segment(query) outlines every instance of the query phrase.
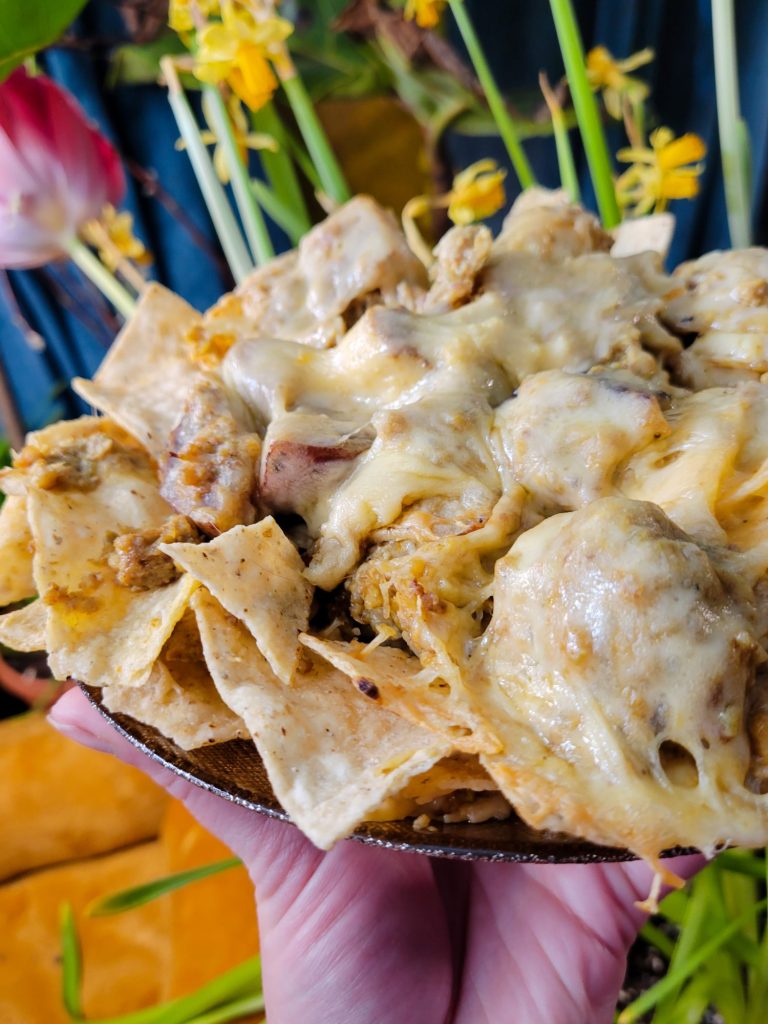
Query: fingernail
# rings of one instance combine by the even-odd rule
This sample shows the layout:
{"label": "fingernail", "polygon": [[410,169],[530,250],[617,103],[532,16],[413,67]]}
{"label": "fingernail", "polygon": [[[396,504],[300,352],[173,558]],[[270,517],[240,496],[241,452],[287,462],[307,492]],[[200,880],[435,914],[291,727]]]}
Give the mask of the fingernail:
{"label": "fingernail", "polygon": [[78,743],[100,752],[113,753],[112,747],[101,737],[63,717],[57,716],[55,707],[47,716],[48,722],[60,733]]}

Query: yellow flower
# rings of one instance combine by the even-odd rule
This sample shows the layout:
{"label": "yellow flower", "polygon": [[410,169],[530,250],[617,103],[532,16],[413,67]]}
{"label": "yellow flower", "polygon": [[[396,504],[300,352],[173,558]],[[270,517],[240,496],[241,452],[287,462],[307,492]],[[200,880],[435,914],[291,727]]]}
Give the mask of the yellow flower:
{"label": "yellow flower", "polygon": [[448,193],[432,197],[421,195],[414,197],[407,202],[402,212],[402,224],[409,246],[416,256],[428,267],[433,263],[432,251],[418,228],[417,221],[433,208],[447,208],[448,216],[456,225],[466,225],[491,216],[505,205],[506,199],[503,181],[507,172],[499,168],[493,159],[484,159],[473,164],[455,176],[452,188]]}
{"label": "yellow flower", "polygon": [[105,204],[98,219],[90,220],[83,225],[80,231],[81,236],[87,243],[98,251],[98,255],[103,264],[113,273],[118,272],[140,295],[146,285],[146,280],[135,264],[148,266],[152,261],[152,256],[141,241],[133,233],[133,216],[127,211],[118,212],[111,204]]}
{"label": "yellow flower", "polygon": [[285,41],[294,29],[290,22],[274,15],[258,20],[250,10],[236,5],[232,0],[222,0],[221,9],[222,21],[206,25],[198,34],[198,49],[193,72],[200,81],[216,84],[226,81],[232,89],[250,109],[257,110],[269,100],[277,87],[277,80],[270,65],[270,60],[279,62],[285,59]]}
{"label": "yellow flower", "polygon": [[219,8],[219,0],[170,0],[168,20],[170,26],[176,33],[191,32],[209,16],[218,14]]}
{"label": "yellow flower", "polygon": [[405,19],[410,20],[415,20],[420,27],[430,29],[436,28],[440,22],[447,0],[406,0],[405,11]]}
{"label": "yellow flower", "polygon": [[507,172],[499,168],[493,159],[485,159],[471,165],[455,177],[451,191],[448,196],[448,216],[454,224],[464,225],[490,217],[505,205],[506,197],[503,183]]}
{"label": "yellow flower", "polygon": [[616,191],[620,205],[636,216],[647,214],[652,210],[663,211],[672,199],[695,198],[699,190],[699,177],[703,170],[702,161],[706,154],[706,144],[697,134],[687,133],[676,139],[671,129],[661,126],[650,135],[650,147],[632,147],[618,151],[617,157],[621,162],[632,163],[631,167],[620,176],[616,183]]}
{"label": "yellow flower", "polygon": [[605,46],[597,46],[588,52],[586,60],[588,80],[593,89],[602,92],[606,109],[613,118],[621,120],[623,116],[624,98],[628,99],[632,104],[642,102],[649,94],[648,84],[626,73],[649,63],[654,57],[654,51],[648,47],[622,60],[616,60]]}

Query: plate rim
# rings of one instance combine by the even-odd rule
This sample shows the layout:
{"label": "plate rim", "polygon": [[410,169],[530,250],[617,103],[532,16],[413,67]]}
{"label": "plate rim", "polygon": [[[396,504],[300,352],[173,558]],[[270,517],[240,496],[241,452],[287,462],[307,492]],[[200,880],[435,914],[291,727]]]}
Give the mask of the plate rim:
{"label": "plate rim", "polygon": [[[620,863],[640,860],[637,855],[626,849],[600,845],[559,833],[531,829],[518,817],[518,821],[534,836],[542,836],[540,843],[520,841],[508,849],[485,846],[473,839],[473,845],[456,845],[455,832],[460,834],[461,824],[453,825],[450,841],[438,822],[430,833],[431,842],[423,839],[424,834],[413,829],[413,836],[422,836],[421,841],[386,834],[391,822],[365,822],[345,839],[379,848],[442,859],[501,863],[568,864]],[[182,762],[189,760],[190,751],[185,751],[158,730],[123,713],[109,711],[101,701],[101,688],[77,681],[78,686],[94,708],[132,745],[154,761],[199,788],[260,815],[297,827],[272,794],[273,805],[262,803],[225,787],[220,783],[196,774],[191,764],[186,768]],[[692,848],[675,848],[664,852],[659,856],[666,858],[699,852]],[[232,742],[244,742],[252,746],[254,755],[260,759],[256,746],[249,739],[209,745],[221,748]],[[172,748],[177,761],[168,758],[161,750],[162,746]],[[444,834],[446,842],[435,841]],[[402,830],[402,821],[396,824]]]}

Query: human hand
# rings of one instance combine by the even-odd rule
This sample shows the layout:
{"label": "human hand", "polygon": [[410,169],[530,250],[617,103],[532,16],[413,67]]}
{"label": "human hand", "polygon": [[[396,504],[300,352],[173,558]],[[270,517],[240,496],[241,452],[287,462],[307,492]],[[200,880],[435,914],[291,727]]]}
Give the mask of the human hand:
{"label": "human hand", "polygon": [[[63,695],[50,713],[52,724],[75,740],[114,755],[146,772],[233,850],[245,862],[257,892],[266,1005],[269,1024],[523,1024],[601,1024],[612,1020],[629,948],[645,916],[634,904],[648,894],[652,873],[644,863],[582,865],[472,864],[435,860],[343,842],[327,853],[318,850],[296,829],[227,802],[191,784],[147,758],[113,730],[77,689]],[[685,877],[701,865],[701,857],[683,857],[668,865]]]}

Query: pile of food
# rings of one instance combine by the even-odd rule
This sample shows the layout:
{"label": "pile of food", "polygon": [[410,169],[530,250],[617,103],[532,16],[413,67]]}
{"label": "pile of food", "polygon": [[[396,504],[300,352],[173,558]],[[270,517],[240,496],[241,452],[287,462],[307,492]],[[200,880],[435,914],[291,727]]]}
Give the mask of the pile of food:
{"label": "pile of food", "polygon": [[515,812],[531,825],[625,847],[652,861],[673,846],[762,845],[768,838],[768,384],[768,250],[712,253],[667,275],[658,254],[608,236],[590,214],[553,194],[531,192],[519,199],[495,241],[483,226],[454,227],[439,243],[429,271],[414,257],[394,219],[368,198],[358,196],[202,316],[159,285],[150,287],[93,381],[76,381],[76,389],[101,415],[58,424],[32,435],[0,482],[8,497],[0,516],[0,605],[40,596],[0,619],[0,641],[18,649],[46,649],[54,675],[102,687],[105,707],[156,727],[182,748],[252,736],[282,807],[317,845],[326,848],[368,819],[412,816],[418,821],[481,821]]}

